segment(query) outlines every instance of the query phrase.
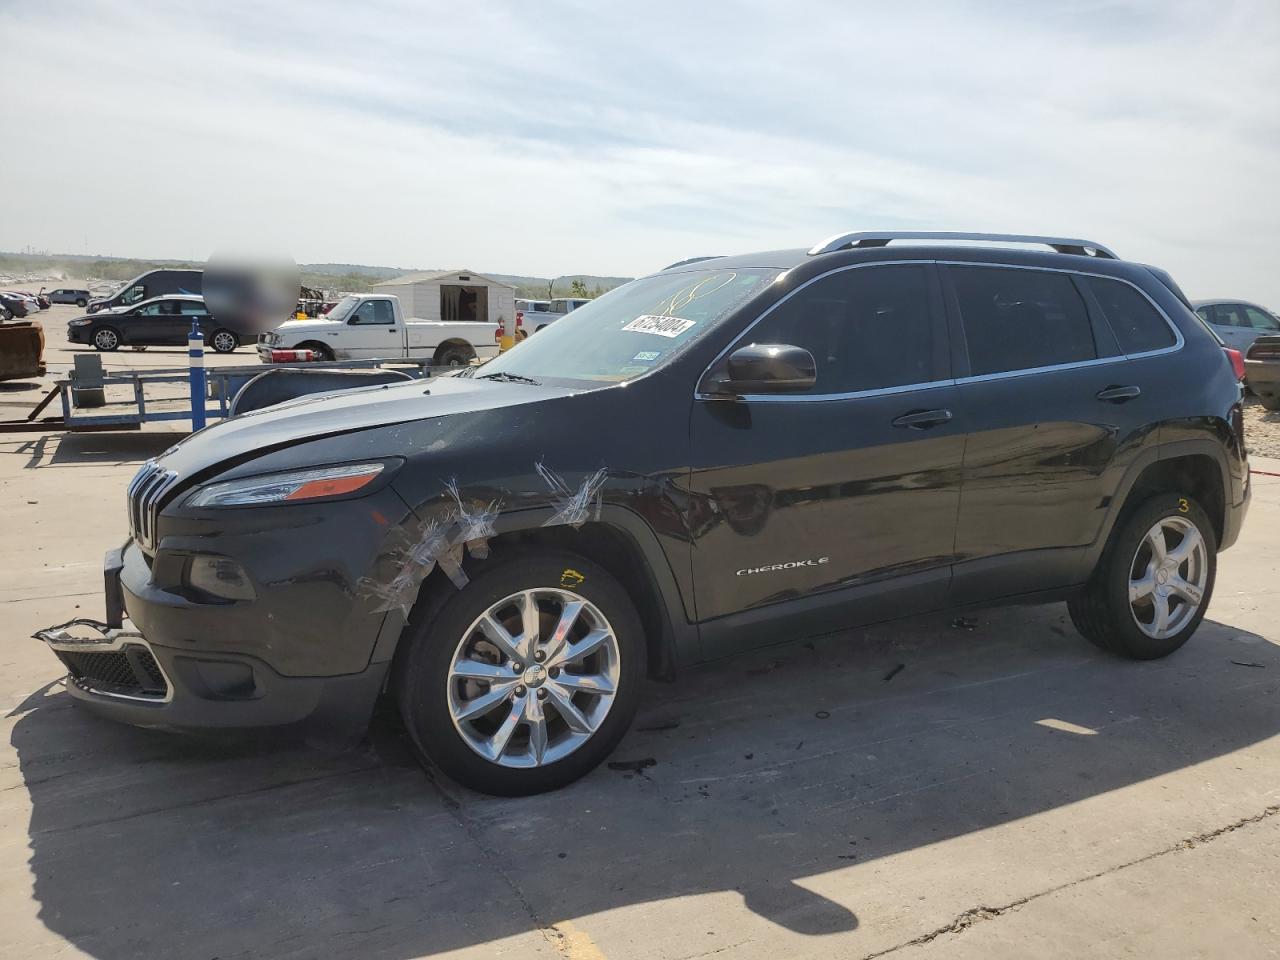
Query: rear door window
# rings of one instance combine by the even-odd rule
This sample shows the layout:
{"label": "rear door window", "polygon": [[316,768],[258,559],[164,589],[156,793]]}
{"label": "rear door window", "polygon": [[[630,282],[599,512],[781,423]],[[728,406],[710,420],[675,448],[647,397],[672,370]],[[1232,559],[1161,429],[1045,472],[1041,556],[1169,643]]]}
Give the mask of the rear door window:
{"label": "rear door window", "polygon": [[1115,335],[1123,352],[1130,355],[1148,352],[1174,346],[1176,337],[1170,326],[1146,297],[1130,284],[1121,281],[1096,277],[1083,278],[1088,283]]}
{"label": "rear door window", "polygon": [[932,382],[947,377],[945,336],[931,307],[929,269],[919,264],[854,268],[820,278],[777,306],[741,339],[740,344],[786,344],[806,348],[816,360],[817,381],[808,394],[842,394]]}
{"label": "rear door window", "polygon": [[1255,330],[1271,333],[1280,332],[1280,321],[1274,316],[1254,307],[1245,306],[1245,312],[1250,326]]}
{"label": "rear door window", "polygon": [[1210,307],[1211,313],[1211,323],[1222,326],[1241,328],[1250,326],[1241,305],[1232,303],[1226,304],[1217,304]]}
{"label": "rear door window", "polygon": [[977,376],[1063,365],[1096,359],[1098,355],[1085,303],[1068,274],[1030,269],[951,265],[947,269],[957,296],[972,375]]}

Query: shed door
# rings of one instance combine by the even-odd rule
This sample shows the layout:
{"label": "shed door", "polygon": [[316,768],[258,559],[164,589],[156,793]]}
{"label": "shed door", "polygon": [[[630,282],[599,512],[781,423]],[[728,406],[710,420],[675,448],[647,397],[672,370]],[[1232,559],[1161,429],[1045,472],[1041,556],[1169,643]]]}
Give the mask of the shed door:
{"label": "shed door", "polygon": [[488,288],[483,286],[457,285],[440,285],[441,319],[446,322],[479,322],[486,321],[489,315],[488,304]]}

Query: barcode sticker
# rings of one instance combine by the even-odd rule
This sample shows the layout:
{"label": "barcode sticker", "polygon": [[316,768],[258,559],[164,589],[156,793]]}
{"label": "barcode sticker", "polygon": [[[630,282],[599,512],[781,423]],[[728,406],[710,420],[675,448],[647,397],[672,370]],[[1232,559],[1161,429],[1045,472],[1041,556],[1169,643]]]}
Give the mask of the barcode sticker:
{"label": "barcode sticker", "polygon": [[621,329],[625,331],[645,333],[670,338],[676,338],[695,325],[695,321],[676,317],[666,316],[642,315],[631,321]]}

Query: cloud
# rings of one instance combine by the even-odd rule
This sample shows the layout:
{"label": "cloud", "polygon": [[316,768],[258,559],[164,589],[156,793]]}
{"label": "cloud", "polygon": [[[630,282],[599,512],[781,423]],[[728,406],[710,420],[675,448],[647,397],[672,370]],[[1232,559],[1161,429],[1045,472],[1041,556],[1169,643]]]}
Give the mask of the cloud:
{"label": "cloud", "polygon": [[1191,293],[1240,295],[1280,305],[1280,282],[1266,256],[1280,215],[1280,114],[1273,92],[1280,87],[1280,9],[1273,2],[969,4],[682,4],[660,0],[642,8],[580,3],[508,4],[57,5],[19,2],[0,11],[7,52],[0,122],[40,133],[34,142],[6,151],[0,247],[34,246],[129,255],[201,257],[236,236],[274,237],[300,259],[539,273],[641,273],[687,255],[806,245],[844,228],[904,227],[1079,234],[1170,269]]}

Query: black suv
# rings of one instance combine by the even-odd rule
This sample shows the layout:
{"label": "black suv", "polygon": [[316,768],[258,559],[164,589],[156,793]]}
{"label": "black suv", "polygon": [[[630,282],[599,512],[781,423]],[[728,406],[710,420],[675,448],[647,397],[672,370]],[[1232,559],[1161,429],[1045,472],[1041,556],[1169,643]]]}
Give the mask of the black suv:
{"label": "black suv", "polygon": [[78,700],[123,720],[162,727],[230,727],[315,722],[362,731],[380,692],[393,694],[416,747],[447,774],[479,790],[515,795],[558,787],[594,768],[625,734],[645,678],[754,647],[922,612],[995,603],[1066,600],[1078,630],[1103,649],[1135,659],[1169,655],[1197,629],[1212,593],[1217,552],[1236,541],[1249,497],[1239,382],[1227,355],[1164,272],[1121,260],[1096,242],[1021,236],[852,233],[803,249],[685,262],[613,290],[487,364],[459,375],[306,397],[237,417],[193,435],[143,467],[129,488],[129,542],[108,557],[108,621],[120,626],[121,600],[137,631],[112,631],[104,646],[57,645]]}

